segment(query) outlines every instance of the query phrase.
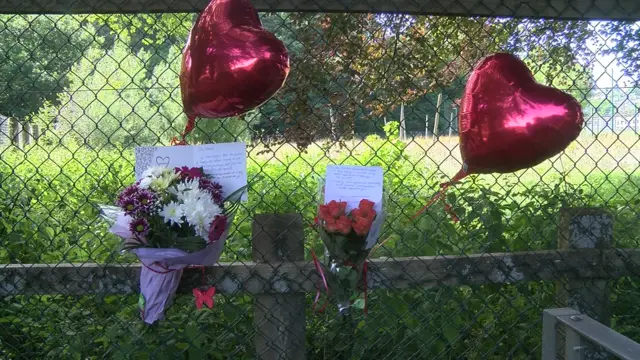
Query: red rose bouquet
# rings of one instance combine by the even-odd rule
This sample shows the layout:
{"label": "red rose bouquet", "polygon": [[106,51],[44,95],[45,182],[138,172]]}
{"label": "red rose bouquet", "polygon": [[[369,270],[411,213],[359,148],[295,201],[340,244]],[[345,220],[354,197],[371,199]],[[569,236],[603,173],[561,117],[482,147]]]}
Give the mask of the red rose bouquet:
{"label": "red rose bouquet", "polygon": [[[366,290],[366,258],[378,240],[384,219],[381,204],[376,204],[366,199],[361,199],[357,207],[349,210],[347,202],[333,200],[325,204],[320,204],[316,223],[319,234],[325,246],[325,271],[320,269],[316,259],[316,265],[325,284],[328,295],[336,304],[341,315],[347,315],[354,299],[358,294],[358,284],[364,280],[364,285]],[[366,309],[366,291],[365,293],[365,311]]]}
{"label": "red rose bouquet", "polygon": [[164,318],[164,310],[168,307],[177,288],[184,268],[188,266],[212,266],[219,259],[239,202],[240,196],[247,186],[240,188],[224,199],[222,186],[209,178],[201,168],[180,168],[154,167],[145,171],[139,181],[123,190],[118,196],[115,206],[101,206],[101,215],[111,223],[110,231],[123,239],[124,249],[133,251],[143,264],[140,277],[141,294],[139,304],[143,319],[149,324]]}

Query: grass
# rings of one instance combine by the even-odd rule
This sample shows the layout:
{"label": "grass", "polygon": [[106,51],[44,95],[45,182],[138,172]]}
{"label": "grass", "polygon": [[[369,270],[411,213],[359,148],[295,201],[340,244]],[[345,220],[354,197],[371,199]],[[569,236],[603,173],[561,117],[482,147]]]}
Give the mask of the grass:
{"label": "grass", "polygon": [[[344,149],[321,140],[302,153],[291,145],[284,145],[266,154],[264,144],[251,148],[247,167],[255,182],[245,209],[238,213],[235,236],[229,242],[222,261],[251,259],[251,216],[256,213],[300,212],[309,223],[314,217],[317,185],[313,174],[322,174],[328,163],[383,165],[388,196],[387,211],[392,215],[385,226],[390,239],[375,255],[387,257],[515,251],[555,248],[557,210],[563,206],[608,206],[616,215],[615,238],[619,247],[637,247],[640,242],[640,201],[640,145],[636,134],[583,136],[562,154],[532,169],[504,175],[482,175],[470,178],[449,192],[449,200],[461,217],[461,223],[452,224],[439,203],[413,222],[410,218],[436,190],[439,182],[453,175],[460,167],[457,138],[441,137],[438,142],[418,137],[406,143],[374,137],[346,142]],[[254,331],[251,296],[217,296],[214,310],[194,310],[192,297],[182,295],[167,313],[167,320],[152,329],[141,326],[136,307],[137,296],[98,295],[79,298],[60,296],[21,296],[0,298],[0,357],[59,358],[178,358],[200,359],[204,352],[214,358],[254,359],[252,337]],[[132,150],[96,152],[80,147],[39,148],[36,144],[25,154],[18,150],[5,152],[0,160],[0,214],[1,262],[52,263],[63,261],[126,262],[117,252],[118,239],[106,233],[106,226],[97,219],[91,204],[111,202],[115,194],[132,179]],[[405,358],[526,359],[539,353],[541,309],[556,306],[554,282],[531,282],[500,286],[465,286],[403,291],[377,290],[369,292],[370,316],[358,315],[354,351],[356,358]],[[622,279],[612,284],[612,315],[616,329],[636,339],[640,338],[637,280]],[[310,359],[333,359],[336,327],[333,309],[322,315],[310,311],[313,294],[307,294],[307,345]],[[306,228],[305,244],[311,247],[314,231]]]}
{"label": "grass", "polygon": [[[581,136],[561,154],[540,164],[534,168],[518,172],[519,177],[525,179],[533,177],[540,181],[539,176],[552,169],[570,176],[577,176],[580,172],[584,175],[597,171],[608,172],[623,170],[630,173],[638,170],[640,161],[640,135],[628,132],[619,135],[608,133]],[[406,153],[411,163],[418,168],[436,169],[441,173],[452,176],[461,168],[462,162],[459,150],[459,137],[442,136],[436,141],[423,137],[416,137],[406,142]],[[324,159],[335,160],[345,158],[345,153],[350,154],[346,158],[358,159],[363,152],[372,149],[364,140],[353,140],[346,142],[345,148],[324,139],[311,145],[305,150],[305,157],[310,163],[319,162]],[[251,149],[250,158],[258,160],[273,160],[285,162],[292,158],[300,155],[300,151],[293,145],[289,144],[281,145],[276,148],[270,148],[262,144]]]}

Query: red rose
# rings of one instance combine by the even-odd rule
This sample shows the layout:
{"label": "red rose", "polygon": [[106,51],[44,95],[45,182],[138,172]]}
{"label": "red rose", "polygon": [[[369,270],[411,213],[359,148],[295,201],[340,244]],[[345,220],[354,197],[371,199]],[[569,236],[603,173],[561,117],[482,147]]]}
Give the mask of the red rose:
{"label": "red rose", "polygon": [[211,224],[208,236],[209,243],[214,242],[219,240],[226,229],[227,221],[227,217],[223,215],[219,215],[214,218]]}
{"label": "red rose", "polygon": [[336,222],[336,226],[338,231],[344,235],[348,235],[351,231],[352,226],[352,222],[348,217],[343,215]]}
{"label": "red rose", "polygon": [[375,210],[372,208],[355,208],[350,214],[353,220],[356,221],[360,220],[366,222],[372,223],[374,221],[377,214]]}
{"label": "red rose", "polygon": [[337,223],[335,219],[331,218],[328,218],[324,220],[325,222],[324,226],[327,231],[331,233],[337,232],[338,230]]}
{"label": "red rose", "polygon": [[332,219],[330,211],[328,205],[320,205],[319,210],[318,218],[321,220],[323,220]]}
{"label": "red rose", "polygon": [[353,220],[353,228],[356,233],[357,234],[363,236],[367,235],[369,233],[371,226],[371,222],[364,218],[358,218]]}
{"label": "red rose", "polygon": [[362,199],[359,204],[359,208],[365,210],[373,210],[375,203],[371,201],[366,199]]}
{"label": "red rose", "polygon": [[332,217],[337,219],[338,218],[345,215],[346,208],[347,204],[346,202],[338,202],[334,200],[333,200],[328,204],[330,212],[330,213]]}
{"label": "red rose", "polygon": [[345,215],[346,208],[347,202],[338,202],[333,200],[328,203],[324,205],[320,205],[319,211],[319,215],[320,219],[325,220],[330,219],[337,219],[341,216]]}

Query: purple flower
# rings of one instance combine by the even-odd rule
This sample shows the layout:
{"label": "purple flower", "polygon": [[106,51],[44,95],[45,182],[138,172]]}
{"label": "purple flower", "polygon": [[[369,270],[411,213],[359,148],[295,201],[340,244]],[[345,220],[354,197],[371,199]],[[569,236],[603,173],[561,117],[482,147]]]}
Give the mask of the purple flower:
{"label": "purple flower", "polygon": [[140,189],[137,185],[138,184],[134,184],[124,189],[118,196],[116,204],[122,208],[126,211],[125,206],[126,208],[125,203],[129,204],[129,199],[133,199],[136,195]]}
{"label": "purple flower", "polygon": [[157,198],[156,194],[148,190],[143,189],[138,191],[135,200],[135,204],[138,211],[144,212],[148,212],[152,209],[156,202]]}
{"label": "purple flower", "polygon": [[130,231],[135,235],[139,237],[143,237],[147,235],[148,235],[150,229],[149,224],[146,218],[142,217],[136,219],[130,223]]}
{"label": "purple flower", "polygon": [[121,199],[118,201],[118,205],[123,209],[126,215],[131,215],[135,214],[138,210],[138,207],[136,202],[134,198],[132,197],[128,197]]}
{"label": "purple flower", "polygon": [[211,196],[212,200],[219,206],[223,206],[222,186],[218,183],[205,178],[200,178],[199,183],[199,188],[204,191],[208,192]]}

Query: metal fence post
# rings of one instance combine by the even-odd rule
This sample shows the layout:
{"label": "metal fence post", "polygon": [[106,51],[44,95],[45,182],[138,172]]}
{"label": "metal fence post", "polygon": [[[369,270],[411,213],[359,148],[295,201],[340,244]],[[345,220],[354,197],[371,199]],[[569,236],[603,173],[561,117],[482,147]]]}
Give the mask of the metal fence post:
{"label": "metal fence post", "polygon": [[[565,327],[565,360],[586,360],[587,349],[589,346],[583,342],[581,336],[572,329]],[[600,359],[600,357],[594,357],[596,358],[589,357],[589,359]],[[602,357],[602,359],[606,359],[606,357]]]}
{"label": "metal fence post", "polygon": [[29,122],[25,122],[23,126],[22,141],[25,147],[26,146],[31,144],[31,127]]}
{"label": "metal fence post", "polygon": [[556,328],[557,322],[555,317],[544,310],[543,315],[543,321],[542,344],[542,360],[556,360],[557,338],[557,330]]}
{"label": "metal fence post", "polygon": [[32,124],[32,128],[33,140],[36,141],[37,141],[40,135],[40,130],[38,125],[36,124]]}
{"label": "metal fence post", "polygon": [[[256,331],[254,338],[254,342],[256,353],[256,359],[267,360],[306,360],[305,336],[305,295],[301,293],[277,294],[284,287],[289,286],[286,279],[264,279],[271,282],[265,285],[265,294],[256,295],[254,306],[254,324]],[[276,268],[286,261],[297,261],[304,260],[304,232],[302,218],[299,214],[271,215],[255,215],[252,228],[253,238],[252,255],[253,261],[272,264]]]}
{"label": "metal fence post", "polygon": [[14,118],[10,118],[10,124],[12,141],[15,146],[21,149],[22,149],[21,135],[23,130],[22,123],[18,120]]}
{"label": "metal fence post", "polygon": [[[543,311],[542,353],[542,360],[557,360],[558,349],[560,334],[558,325],[562,326],[565,334],[567,334],[564,348],[566,359],[575,359],[575,356],[583,354],[580,348],[580,336],[572,330],[558,322],[558,316],[571,316],[580,315],[580,313],[572,309],[562,308],[558,309],[547,309]],[[576,346],[576,340],[578,341]],[[570,330],[571,334],[568,333]]]}
{"label": "metal fence post", "polygon": [[[568,208],[561,210],[558,241],[558,249],[596,249],[603,250],[611,248],[613,241],[613,216],[603,208]],[[610,326],[610,304],[608,282],[596,276],[587,278],[570,278],[557,284],[559,299],[564,302],[570,307],[598,321],[606,326]],[[598,263],[585,263],[585,269],[590,269],[597,274],[601,273],[603,268],[604,256],[600,255]],[[589,346],[585,353],[588,358],[599,358],[600,351],[594,346]],[[567,333],[567,341],[572,340]]]}

